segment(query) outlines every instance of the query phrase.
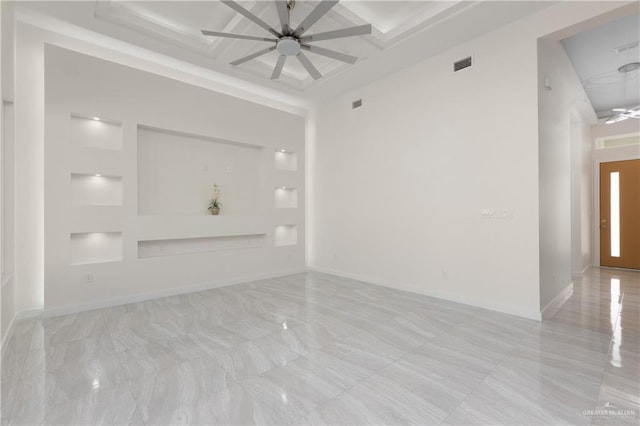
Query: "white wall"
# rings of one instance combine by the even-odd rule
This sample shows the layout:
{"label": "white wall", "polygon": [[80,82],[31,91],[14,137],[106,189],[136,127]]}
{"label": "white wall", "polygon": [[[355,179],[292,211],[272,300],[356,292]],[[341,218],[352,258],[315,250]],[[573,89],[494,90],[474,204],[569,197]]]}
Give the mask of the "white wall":
{"label": "white wall", "polygon": [[16,26],[16,65],[15,96],[18,101],[15,104],[15,155],[14,159],[15,183],[15,239],[16,243],[15,256],[16,305],[18,312],[41,308],[44,301],[43,285],[44,281],[44,156],[43,132],[44,114],[44,81],[43,74],[44,64],[43,47],[33,48],[38,45],[38,36],[21,25]]}
{"label": "white wall", "polygon": [[[536,77],[536,50],[534,41],[506,29],[484,36],[330,102],[318,110],[318,139],[315,149],[315,251],[310,263],[313,267],[388,285],[397,288],[450,299],[534,318],[538,317],[538,271]],[[481,218],[482,209],[508,210],[514,214],[510,219]],[[453,73],[452,62],[473,54],[475,63],[471,68]],[[363,108],[351,110],[351,100],[363,98]]]}
{"label": "white wall", "polygon": [[13,129],[14,125],[14,104],[9,103],[3,104],[2,117],[2,160],[0,167],[2,174],[0,178],[2,182],[2,262],[1,313],[2,342],[4,342],[16,313],[14,267],[15,252],[14,203],[14,152],[15,142]]}
{"label": "white wall", "polygon": [[596,117],[577,76],[561,44],[553,39],[543,39],[538,42],[538,106],[539,133],[540,219],[540,307],[544,310],[554,298],[573,282],[572,272],[578,277],[585,267],[583,258],[590,259],[590,252],[583,253],[583,238],[588,245],[590,239],[588,214],[583,228],[583,210],[586,206],[588,213],[590,202],[590,163],[583,165],[585,154],[591,150],[591,138],[588,131],[590,123],[596,123]]}

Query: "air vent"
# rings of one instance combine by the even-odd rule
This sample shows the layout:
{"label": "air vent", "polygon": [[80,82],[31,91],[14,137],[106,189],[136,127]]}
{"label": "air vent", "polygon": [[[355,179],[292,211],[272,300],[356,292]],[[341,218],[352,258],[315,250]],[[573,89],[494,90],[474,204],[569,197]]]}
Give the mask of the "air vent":
{"label": "air vent", "polygon": [[362,107],[362,99],[359,99],[352,102],[352,109],[354,109]]}
{"label": "air vent", "polygon": [[613,50],[617,53],[622,53],[627,51],[638,47],[640,43],[639,41],[636,41],[631,43],[617,47]]}
{"label": "air vent", "polygon": [[458,61],[454,62],[454,72],[456,72],[469,67],[472,65],[472,56],[465,58]]}

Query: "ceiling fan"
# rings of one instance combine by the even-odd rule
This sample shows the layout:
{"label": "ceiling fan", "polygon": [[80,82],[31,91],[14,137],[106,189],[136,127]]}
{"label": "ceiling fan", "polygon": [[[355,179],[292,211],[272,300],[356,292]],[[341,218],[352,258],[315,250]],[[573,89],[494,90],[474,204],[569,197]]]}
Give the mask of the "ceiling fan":
{"label": "ceiling fan", "polygon": [[313,79],[320,79],[322,75],[303,52],[303,50],[351,64],[357,61],[357,57],[310,44],[319,41],[371,34],[372,28],[370,24],[363,25],[308,35],[305,35],[306,31],[335,6],[340,0],[322,0],[308,16],[295,28],[290,27],[290,12],[295,6],[295,0],[274,0],[282,31],[277,31],[257,16],[234,1],[230,0],[222,0],[221,2],[247,18],[270,33],[274,37],[261,37],[205,30],[201,31],[202,35],[260,41],[275,43],[272,46],[231,62],[231,65],[236,66],[275,50],[280,54],[274,68],[271,79],[279,79],[286,60],[289,56],[295,56]]}
{"label": "ceiling fan", "polygon": [[605,124],[611,124],[622,121],[632,118],[640,119],[640,105],[630,109],[624,108],[614,108],[610,110],[616,114],[611,116],[605,120]]}

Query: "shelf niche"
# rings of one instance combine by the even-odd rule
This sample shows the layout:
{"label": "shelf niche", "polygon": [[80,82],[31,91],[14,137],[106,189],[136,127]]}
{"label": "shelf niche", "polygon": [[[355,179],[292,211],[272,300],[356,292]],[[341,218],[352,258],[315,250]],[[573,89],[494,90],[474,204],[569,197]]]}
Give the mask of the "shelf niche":
{"label": "shelf niche", "polygon": [[121,206],[123,199],[123,191],[122,178],[115,176],[106,176],[91,174],[87,174],[71,173],[71,199],[72,205],[85,206]]}
{"label": "shelf niche", "polygon": [[90,233],[74,233],[70,235],[71,261],[71,265],[79,265],[122,261],[122,232],[92,232]]}
{"label": "shelf niche", "polygon": [[280,225],[275,227],[274,236],[275,247],[292,246],[297,244],[297,225]]}
{"label": "shelf niche", "polygon": [[289,171],[297,171],[297,153],[293,152],[281,150],[277,150],[275,153],[275,166],[276,170]]}
{"label": "shelf niche", "polygon": [[138,258],[146,258],[192,254],[224,250],[228,250],[248,248],[258,248],[264,246],[265,234],[256,234],[254,235],[240,235],[213,237],[205,237],[142,241],[138,241]]}
{"label": "shelf niche", "polygon": [[275,200],[275,208],[297,208],[297,188],[281,187],[277,187],[274,192]]}
{"label": "shelf niche", "polygon": [[122,149],[122,127],[121,123],[101,119],[97,117],[84,117],[80,115],[73,114],[71,117],[71,144],[78,147],[117,151]]}
{"label": "shelf niche", "polygon": [[170,130],[142,126],[138,126],[137,134],[138,150],[138,214],[142,216],[149,215],[211,215],[207,208],[212,195],[213,184],[217,183],[220,188],[220,198],[223,205],[221,215],[249,215],[259,213],[261,206],[264,176],[263,147]]}

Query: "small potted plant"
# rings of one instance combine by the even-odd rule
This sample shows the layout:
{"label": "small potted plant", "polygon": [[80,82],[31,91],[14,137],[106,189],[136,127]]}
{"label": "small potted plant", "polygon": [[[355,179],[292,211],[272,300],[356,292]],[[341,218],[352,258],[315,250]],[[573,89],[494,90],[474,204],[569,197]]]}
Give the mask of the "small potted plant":
{"label": "small potted plant", "polygon": [[216,182],[214,185],[213,191],[213,195],[208,208],[210,211],[212,215],[219,215],[220,209],[222,205],[220,201],[219,202],[220,191],[219,187]]}

